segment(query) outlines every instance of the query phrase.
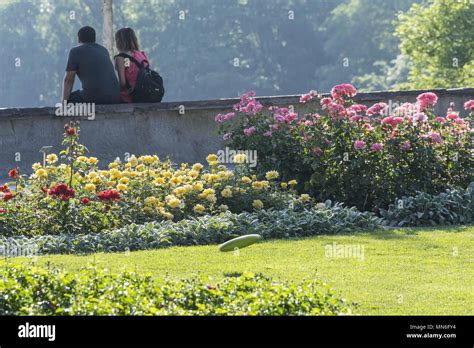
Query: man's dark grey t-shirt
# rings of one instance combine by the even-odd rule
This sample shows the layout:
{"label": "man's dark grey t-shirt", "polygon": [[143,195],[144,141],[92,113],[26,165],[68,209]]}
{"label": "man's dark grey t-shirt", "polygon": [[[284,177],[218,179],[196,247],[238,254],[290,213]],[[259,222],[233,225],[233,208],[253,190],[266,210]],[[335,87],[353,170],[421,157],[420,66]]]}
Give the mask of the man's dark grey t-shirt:
{"label": "man's dark grey t-shirt", "polygon": [[96,43],[84,43],[70,50],[67,64],[66,71],[76,71],[77,74],[82,84],[83,91],[81,93],[86,102],[107,103],[120,103],[120,86],[112,63],[106,48]]}

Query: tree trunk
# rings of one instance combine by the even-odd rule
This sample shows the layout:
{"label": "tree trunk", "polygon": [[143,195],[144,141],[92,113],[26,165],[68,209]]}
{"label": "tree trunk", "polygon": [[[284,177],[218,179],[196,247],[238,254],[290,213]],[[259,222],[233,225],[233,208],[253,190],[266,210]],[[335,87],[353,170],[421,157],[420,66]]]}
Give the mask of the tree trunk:
{"label": "tree trunk", "polygon": [[112,0],[103,0],[103,5],[102,9],[103,17],[103,43],[104,47],[108,50],[111,57],[113,57],[114,53],[114,46],[113,23],[113,15]]}

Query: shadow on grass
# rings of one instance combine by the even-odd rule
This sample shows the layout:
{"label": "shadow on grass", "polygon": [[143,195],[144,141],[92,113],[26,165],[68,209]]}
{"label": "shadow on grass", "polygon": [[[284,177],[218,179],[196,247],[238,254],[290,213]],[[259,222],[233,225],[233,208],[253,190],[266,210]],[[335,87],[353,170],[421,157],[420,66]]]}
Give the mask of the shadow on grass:
{"label": "shadow on grass", "polygon": [[427,226],[419,227],[388,227],[371,232],[364,233],[364,235],[372,236],[377,239],[403,239],[411,237],[416,235],[420,233],[429,232],[433,232],[437,231],[441,232],[458,233],[466,232],[473,229],[474,225],[457,225],[455,226],[439,226],[425,227]]}
{"label": "shadow on grass", "polygon": [[243,273],[241,272],[225,272],[223,273],[224,277],[238,277],[242,276]]}
{"label": "shadow on grass", "polygon": [[474,225],[457,225],[455,226],[434,226],[412,227],[386,227],[368,231],[366,230],[353,231],[349,232],[331,233],[324,233],[306,236],[302,236],[286,238],[275,238],[265,239],[264,242],[303,241],[307,239],[335,237],[363,237],[384,240],[394,240],[398,239],[401,240],[409,238],[425,232],[436,232],[461,233],[470,231],[474,233]]}

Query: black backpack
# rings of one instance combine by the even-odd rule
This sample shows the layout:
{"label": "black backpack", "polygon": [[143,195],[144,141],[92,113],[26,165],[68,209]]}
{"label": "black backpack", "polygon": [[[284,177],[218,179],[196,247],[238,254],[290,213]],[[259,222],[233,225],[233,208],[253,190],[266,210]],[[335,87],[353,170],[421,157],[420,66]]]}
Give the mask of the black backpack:
{"label": "black backpack", "polygon": [[[121,53],[114,57],[120,57],[128,59],[136,65],[139,69],[135,86],[131,94],[132,100],[136,103],[143,102],[154,103],[161,102],[165,92],[163,80],[159,73],[150,69],[148,60],[144,60],[140,63],[133,57],[124,53]],[[126,82],[127,88],[131,87],[128,81]]]}

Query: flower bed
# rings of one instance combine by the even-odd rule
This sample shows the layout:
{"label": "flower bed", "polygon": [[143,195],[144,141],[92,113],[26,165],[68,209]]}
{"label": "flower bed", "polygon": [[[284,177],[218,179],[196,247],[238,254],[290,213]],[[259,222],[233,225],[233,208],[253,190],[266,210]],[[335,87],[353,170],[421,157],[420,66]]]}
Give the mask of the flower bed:
{"label": "flower bed", "polygon": [[17,250],[27,250],[35,254],[75,254],[105,252],[119,252],[162,248],[176,246],[204,245],[221,243],[238,236],[248,234],[260,234],[265,239],[273,239],[296,238],[326,234],[344,233],[358,231],[369,231],[382,227],[382,220],[367,212],[360,212],[353,208],[345,208],[338,204],[331,207],[321,204],[315,208],[298,211],[290,209],[271,211],[261,210],[257,212],[236,214],[228,212],[215,216],[206,216],[183,220],[176,222],[167,221],[163,222],[152,222],[141,225],[132,224],[115,230],[98,233],[77,235],[73,234],[50,235],[31,237],[20,236],[12,237],[0,237],[0,250],[9,250],[13,253]]}
{"label": "flower bed", "polygon": [[83,269],[76,274],[68,273],[60,269],[51,267],[43,268],[33,265],[20,266],[4,264],[0,281],[0,315],[328,315],[351,314],[351,307],[344,299],[334,295],[325,285],[317,281],[304,281],[298,284],[276,281],[259,274],[245,274],[226,278],[219,282],[212,282],[196,277],[187,280],[156,283],[147,275],[140,275],[134,272],[124,272],[117,275],[110,274],[107,270],[92,266]]}
{"label": "flower bed", "polygon": [[[208,166],[198,163],[192,165],[184,164],[177,166],[168,161],[162,161],[156,156],[147,155],[137,157],[132,155],[123,162],[118,160],[107,165],[108,170],[100,170],[98,158],[84,156],[86,149],[79,142],[79,127],[66,125],[63,144],[66,148],[58,154],[49,154],[44,164],[33,164],[34,174],[28,177],[13,169],[8,173],[13,181],[0,187],[0,236],[27,235],[95,233],[131,224],[152,221],[177,221],[192,217],[229,211],[235,213],[273,208],[280,209],[292,205],[296,209],[311,205],[311,198],[307,195],[298,196],[294,189],[297,181],[283,182],[278,180],[279,172],[269,171],[261,180],[252,174],[244,163],[231,170],[217,162],[217,156],[212,154],[207,157]],[[241,162],[245,161],[245,156],[241,155]]]}
{"label": "flower bed", "polygon": [[[63,149],[59,154],[48,154],[45,163],[33,164],[34,173],[28,177],[14,168],[8,173],[12,181],[0,186],[0,237],[22,236],[61,235],[69,240],[72,235],[96,234],[135,224],[170,221],[176,222],[201,216],[214,216],[224,213],[263,212],[258,216],[276,211],[288,211],[288,218],[310,210],[310,219],[321,216],[320,212],[314,214],[314,197],[319,201],[333,200],[363,210],[371,210],[381,214],[392,224],[414,225],[432,223],[469,223],[471,214],[459,215],[460,207],[447,203],[438,209],[441,213],[429,211],[426,216],[418,203],[399,207],[389,206],[396,198],[418,195],[421,191],[428,195],[465,188],[473,180],[472,131],[469,124],[473,115],[462,120],[451,105],[446,117],[435,117],[432,110],[438,98],[432,93],[421,94],[415,104],[404,103],[387,116],[387,104],[379,103],[369,108],[350,101],[357,91],[349,84],[334,87],[331,97],[320,98],[315,91],[303,96],[300,101],[309,107],[318,99],[326,113],[308,112],[298,115],[289,109],[270,107],[266,113],[253,94],[244,95],[234,111],[241,114],[231,113],[215,117],[233,148],[259,151],[257,171],[246,165],[246,155],[238,154],[232,159],[236,165],[233,171],[218,162],[218,155],[208,155],[206,167],[201,163],[176,165],[152,155],[132,156],[99,167],[99,159],[85,156],[86,149],[79,141],[79,127],[75,124],[65,126]],[[319,225],[316,219],[313,223],[330,233],[338,232],[338,227],[326,228],[328,220]],[[292,227],[274,220],[275,231],[281,224],[291,235]],[[474,100],[465,103],[466,110],[474,110]],[[86,252],[97,246],[87,243]],[[298,194],[296,188],[310,193]],[[219,243],[221,239],[211,239],[211,243]],[[184,245],[178,240],[171,245]]]}
{"label": "flower bed", "polygon": [[355,103],[352,99],[358,92],[352,85],[344,84],[333,87],[330,96],[322,97],[314,91],[300,97],[304,109],[299,115],[290,108],[270,107],[266,110],[255,98],[255,93],[244,94],[232,113],[216,115],[222,135],[231,149],[258,150],[257,176],[262,177],[267,170],[277,169],[283,179],[296,178],[300,183],[299,189],[312,194],[319,202],[329,199],[365,210],[377,211],[381,208],[385,208],[398,197],[413,195],[417,192],[439,193],[448,188],[465,188],[473,179],[474,160],[472,154],[473,148],[471,123],[474,109],[474,100],[467,101],[463,107],[471,113],[469,117],[461,118],[452,103],[444,115],[435,115],[433,109],[437,102],[437,96],[433,93],[424,93],[418,96],[416,103],[404,103],[393,108],[385,103],[378,103],[369,107]]}

